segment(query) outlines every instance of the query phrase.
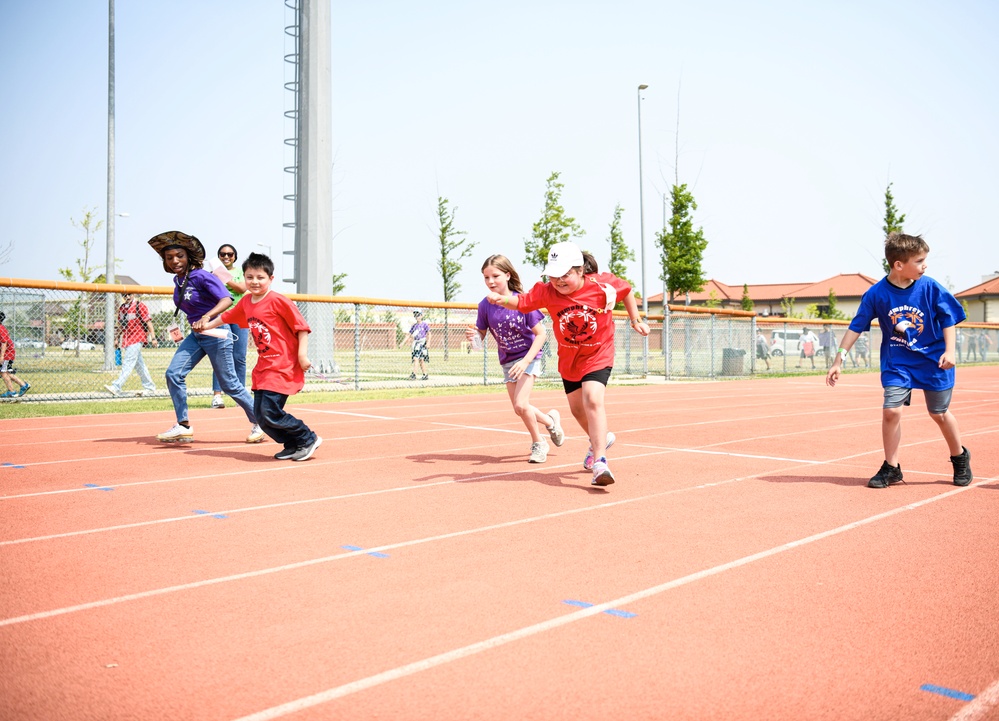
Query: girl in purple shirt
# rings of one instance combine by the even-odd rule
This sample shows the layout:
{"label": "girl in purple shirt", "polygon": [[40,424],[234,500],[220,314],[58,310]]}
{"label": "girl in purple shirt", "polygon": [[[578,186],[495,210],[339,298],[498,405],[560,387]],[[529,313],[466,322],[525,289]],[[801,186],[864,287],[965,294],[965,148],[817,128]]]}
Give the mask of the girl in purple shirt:
{"label": "girl in purple shirt", "polygon": [[[544,463],[550,446],[540,436],[539,425],[545,428],[555,446],[561,446],[564,440],[559,411],[552,409],[546,415],[530,403],[530,395],[535,379],[540,374],[540,358],[545,339],[542,313],[536,310],[526,314],[494,305],[483,299],[479,304],[476,325],[466,330],[466,337],[470,342],[477,334],[481,340],[489,331],[497,342],[499,361],[504,371],[504,379],[514,411],[524,423],[532,440],[529,463]],[[503,295],[514,295],[523,291],[521,279],[509,259],[502,255],[492,255],[483,263],[482,270],[485,283],[490,291]]]}

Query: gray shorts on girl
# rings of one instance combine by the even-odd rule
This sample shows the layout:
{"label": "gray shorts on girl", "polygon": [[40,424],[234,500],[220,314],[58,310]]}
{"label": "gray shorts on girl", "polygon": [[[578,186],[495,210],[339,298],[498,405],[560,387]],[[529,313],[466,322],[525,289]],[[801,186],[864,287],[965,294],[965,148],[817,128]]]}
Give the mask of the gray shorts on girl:
{"label": "gray shorts on girl", "polygon": [[[524,375],[531,375],[537,377],[541,375],[541,363],[540,358],[535,358],[527,367],[525,370]],[[523,359],[519,359],[501,365],[504,372],[504,383],[517,383],[516,379],[511,378],[510,374],[510,370],[515,363],[519,362]]]}
{"label": "gray shorts on girl", "polygon": [[[924,390],[926,405],[929,413],[942,415],[948,411],[954,387],[940,391]],[[884,408],[896,408],[904,405],[909,407],[911,400],[912,389],[895,386],[886,386],[884,390]]]}

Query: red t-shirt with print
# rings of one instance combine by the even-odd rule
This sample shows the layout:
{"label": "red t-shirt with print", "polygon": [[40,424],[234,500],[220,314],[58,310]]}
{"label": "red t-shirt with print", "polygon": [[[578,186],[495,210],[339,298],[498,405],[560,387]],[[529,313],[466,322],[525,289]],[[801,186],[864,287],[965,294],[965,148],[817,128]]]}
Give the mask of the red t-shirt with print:
{"label": "red t-shirt with print", "polygon": [[150,318],[148,308],[144,303],[134,300],[127,305],[123,304],[118,309],[118,320],[122,336],[121,346],[125,347],[139,343],[145,343],[147,339],[146,324]]}
{"label": "red t-shirt with print", "polygon": [[518,310],[523,313],[542,308],[546,309],[552,319],[554,333],[558,346],[558,367],[561,377],[570,381],[580,381],[587,373],[614,366],[614,322],[612,314],[606,307],[612,297],[615,303],[620,302],[632,292],[631,285],[610,273],[586,274],[582,287],[573,294],[565,295],[559,293],[548,283],[537,283],[531,290],[518,296]]}
{"label": "red t-shirt with print", "polygon": [[11,361],[15,360],[16,353],[15,346],[6,328],[3,324],[0,324],[0,345],[6,344],[3,356],[0,361]]}
{"label": "red t-shirt with print", "polygon": [[274,291],[270,291],[255,304],[250,294],[244,295],[235,306],[223,312],[221,317],[224,323],[235,323],[244,328],[248,328],[257,350],[258,360],[252,371],[252,390],[266,390],[292,396],[304,387],[304,372],[298,362],[299,341],[297,335],[299,331],[312,331],[296,305],[286,297]]}

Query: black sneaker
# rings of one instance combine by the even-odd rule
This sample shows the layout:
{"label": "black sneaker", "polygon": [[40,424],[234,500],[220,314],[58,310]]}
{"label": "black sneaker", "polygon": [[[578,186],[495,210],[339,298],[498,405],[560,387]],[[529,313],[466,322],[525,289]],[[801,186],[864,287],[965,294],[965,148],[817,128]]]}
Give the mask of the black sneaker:
{"label": "black sneaker", "polygon": [[274,455],[274,458],[278,460],[289,460],[297,453],[298,449],[296,448],[285,448],[281,451],[280,451]]}
{"label": "black sneaker", "polygon": [[309,445],[298,449],[289,457],[293,461],[304,461],[309,459],[322,442],[322,438],[316,435],[314,441]]}
{"label": "black sneaker", "polygon": [[950,460],[954,467],[953,480],[954,485],[965,487],[969,485],[973,479],[973,475],[970,466],[970,452],[967,448],[962,446],[963,452],[959,455],[950,457]]}
{"label": "black sneaker", "polygon": [[878,472],[870,480],[868,484],[868,488],[884,488],[904,481],[900,465],[894,467],[890,465],[885,460]]}

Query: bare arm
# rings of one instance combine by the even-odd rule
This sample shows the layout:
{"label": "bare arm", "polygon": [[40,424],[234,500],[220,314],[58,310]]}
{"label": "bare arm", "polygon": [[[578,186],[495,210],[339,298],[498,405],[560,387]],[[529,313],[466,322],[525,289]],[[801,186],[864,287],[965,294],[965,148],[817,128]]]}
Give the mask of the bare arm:
{"label": "bare arm", "polygon": [[632,292],[624,298],[623,302],[630,319],[631,326],[639,335],[648,336],[650,332],[649,326],[641,318],[638,309],[636,300]]}
{"label": "bare arm", "polygon": [[[826,380],[827,385],[834,387],[839,378],[843,360],[845,353],[837,352],[835,359],[832,365],[827,373]],[[843,351],[848,352],[855,343],[860,334],[849,329],[844,334],[840,347]]]}
{"label": "bare arm", "polygon": [[307,371],[312,365],[308,357],[308,345],[309,331],[302,330],[297,332],[299,346],[298,349],[298,363],[303,371]]}
{"label": "bare arm", "polygon": [[945,342],[945,350],[937,365],[942,369],[946,370],[955,367],[956,357],[955,351],[956,343],[956,326],[951,326],[943,329],[943,335]]}
{"label": "bare arm", "polygon": [[[191,324],[192,330],[202,330],[206,328],[206,324],[214,320],[220,320],[217,316],[230,307],[234,301],[228,296],[219,300],[217,304],[200,319]],[[214,324],[219,325],[220,323]]]}

